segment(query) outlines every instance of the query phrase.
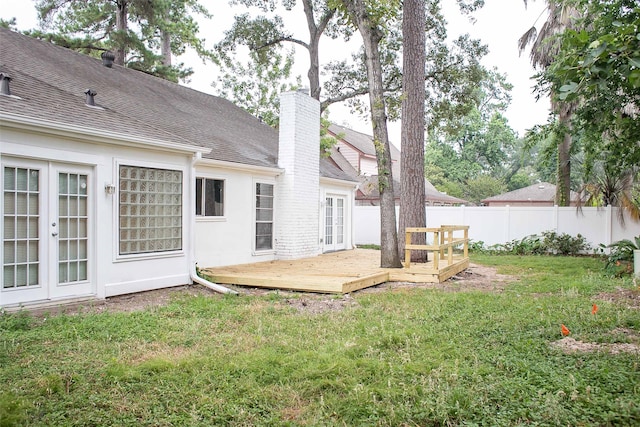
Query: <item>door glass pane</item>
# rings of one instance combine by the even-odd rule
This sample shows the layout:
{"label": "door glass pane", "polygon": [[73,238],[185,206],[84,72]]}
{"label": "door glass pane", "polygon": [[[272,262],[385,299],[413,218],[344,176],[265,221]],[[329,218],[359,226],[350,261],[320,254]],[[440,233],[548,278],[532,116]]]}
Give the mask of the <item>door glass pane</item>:
{"label": "door glass pane", "polygon": [[338,197],[337,201],[336,212],[336,239],[338,245],[344,243],[344,199]]}
{"label": "door glass pane", "polygon": [[39,246],[39,173],[37,169],[10,167],[6,166],[3,171],[4,178],[3,209],[4,214],[3,225],[4,250],[3,263],[4,278],[2,286],[6,289],[21,287],[34,286],[38,284]]}
{"label": "door glass pane", "polygon": [[333,245],[333,198],[327,197],[325,200],[326,203],[325,208],[325,245]]}
{"label": "door glass pane", "polygon": [[15,178],[16,170],[17,169],[8,167],[4,169],[4,189],[7,190],[15,190]]}
{"label": "door glass pane", "polygon": [[27,191],[28,189],[28,182],[29,170],[27,169],[19,168],[17,169],[16,170],[16,189],[19,191]]}
{"label": "door glass pane", "polygon": [[[87,230],[88,226],[86,217],[87,205],[88,176],[83,174],[59,173],[58,218],[58,253],[59,283],[66,284],[86,280],[87,275],[86,254],[88,243]],[[82,260],[84,272],[79,275],[79,260]]]}

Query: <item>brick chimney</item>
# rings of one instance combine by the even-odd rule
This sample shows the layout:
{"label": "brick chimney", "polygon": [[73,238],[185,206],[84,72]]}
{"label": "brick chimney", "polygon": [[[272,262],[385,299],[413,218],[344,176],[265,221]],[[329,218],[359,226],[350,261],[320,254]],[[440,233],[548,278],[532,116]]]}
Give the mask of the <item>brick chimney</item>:
{"label": "brick chimney", "polygon": [[275,235],[276,256],[280,259],[293,259],[316,256],[321,253],[318,230],[320,218],[319,193],[320,117],[320,103],[303,92],[284,92],[280,97],[279,139],[278,166],[286,171],[278,177],[275,213],[277,217]]}

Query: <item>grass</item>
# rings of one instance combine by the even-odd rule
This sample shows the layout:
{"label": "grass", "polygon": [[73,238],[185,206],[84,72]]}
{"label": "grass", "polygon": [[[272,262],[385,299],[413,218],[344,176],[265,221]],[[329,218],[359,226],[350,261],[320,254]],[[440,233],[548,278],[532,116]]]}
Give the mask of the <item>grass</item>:
{"label": "grass", "polygon": [[[425,289],[352,294],[357,304],[338,311],[313,314],[292,309],[280,293],[258,296],[182,297],[165,306],[132,313],[109,313],[32,317],[24,313],[0,315],[0,408],[0,425],[53,426],[204,426],[215,425],[248,426],[346,425],[350,426],[535,425],[637,425],[640,421],[640,359],[637,354],[601,352],[566,354],[548,345],[560,338],[560,323],[570,327],[574,339],[592,342],[625,341],[625,336],[611,334],[617,327],[640,331],[640,310],[594,298],[597,294],[635,286],[627,279],[610,279],[600,274],[602,263],[592,258],[477,256],[471,261],[497,267],[500,272],[521,277],[502,292],[447,292]],[[592,302],[601,307],[596,315],[591,314]]]}

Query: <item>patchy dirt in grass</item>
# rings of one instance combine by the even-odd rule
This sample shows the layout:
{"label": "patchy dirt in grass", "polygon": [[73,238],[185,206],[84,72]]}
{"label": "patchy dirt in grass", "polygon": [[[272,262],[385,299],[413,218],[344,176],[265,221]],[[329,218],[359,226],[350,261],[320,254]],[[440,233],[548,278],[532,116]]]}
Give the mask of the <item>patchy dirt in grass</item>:
{"label": "patchy dirt in grass", "polygon": [[399,282],[389,282],[385,283],[358,291],[358,293],[362,293],[381,292],[391,290],[415,288],[429,288],[452,292],[478,291],[493,292],[501,292],[509,284],[518,280],[517,277],[508,275],[498,274],[495,268],[475,264],[471,264],[468,268],[442,283],[421,283]]}
{"label": "patchy dirt in grass", "polygon": [[605,352],[611,354],[629,353],[634,354],[640,354],[640,345],[637,343],[593,343],[580,341],[570,337],[565,337],[560,340],[551,343],[551,346],[559,349],[565,353],[570,354],[582,352]]}
{"label": "patchy dirt in grass", "polygon": [[580,341],[570,337],[565,337],[558,341],[551,343],[551,346],[559,349],[567,354],[583,352],[605,352],[611,354],[629,353],[634,354],[640,354],[640,332],[627,328],[616,328],[609,333],[612,335],[618,337],[622,340],[627,341],[623,343],[596,343]]}
{"label": "patchy dirt in grass", "polygon": [[636,287],[638,288],[633,289],[617,288],[615,292],[605,292],[597,294],[595,298],[602,300],[607,301],[618,304],[623,305],[628,308],[636,309],[640,309],[640,288]]}

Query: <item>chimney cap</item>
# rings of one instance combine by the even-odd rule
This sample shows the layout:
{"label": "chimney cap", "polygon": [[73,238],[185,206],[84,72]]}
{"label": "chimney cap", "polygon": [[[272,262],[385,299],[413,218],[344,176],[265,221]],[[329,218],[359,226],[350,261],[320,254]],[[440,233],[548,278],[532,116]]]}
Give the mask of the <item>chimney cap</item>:
{"label": "chimney cap", "polygon": [[105,67],[110,68],[112,67],[115,59],[115,55],[112,51],[106,50],[101,53],[102,62]]}
{"label": "chimney cap", "polygon": [[9,84],[12,79],[7,73],[1,72],[0,73],[0,94],[3,95],[7,96],[11,96],[10,86]]}
{"label": "chimney cap", "polygon": [[85,101],[86,105],[94,107],[96,106],[94,97],[98,94],[95,90],[91,89],[86,89],[84,93],[86,94],[86,98]]}

